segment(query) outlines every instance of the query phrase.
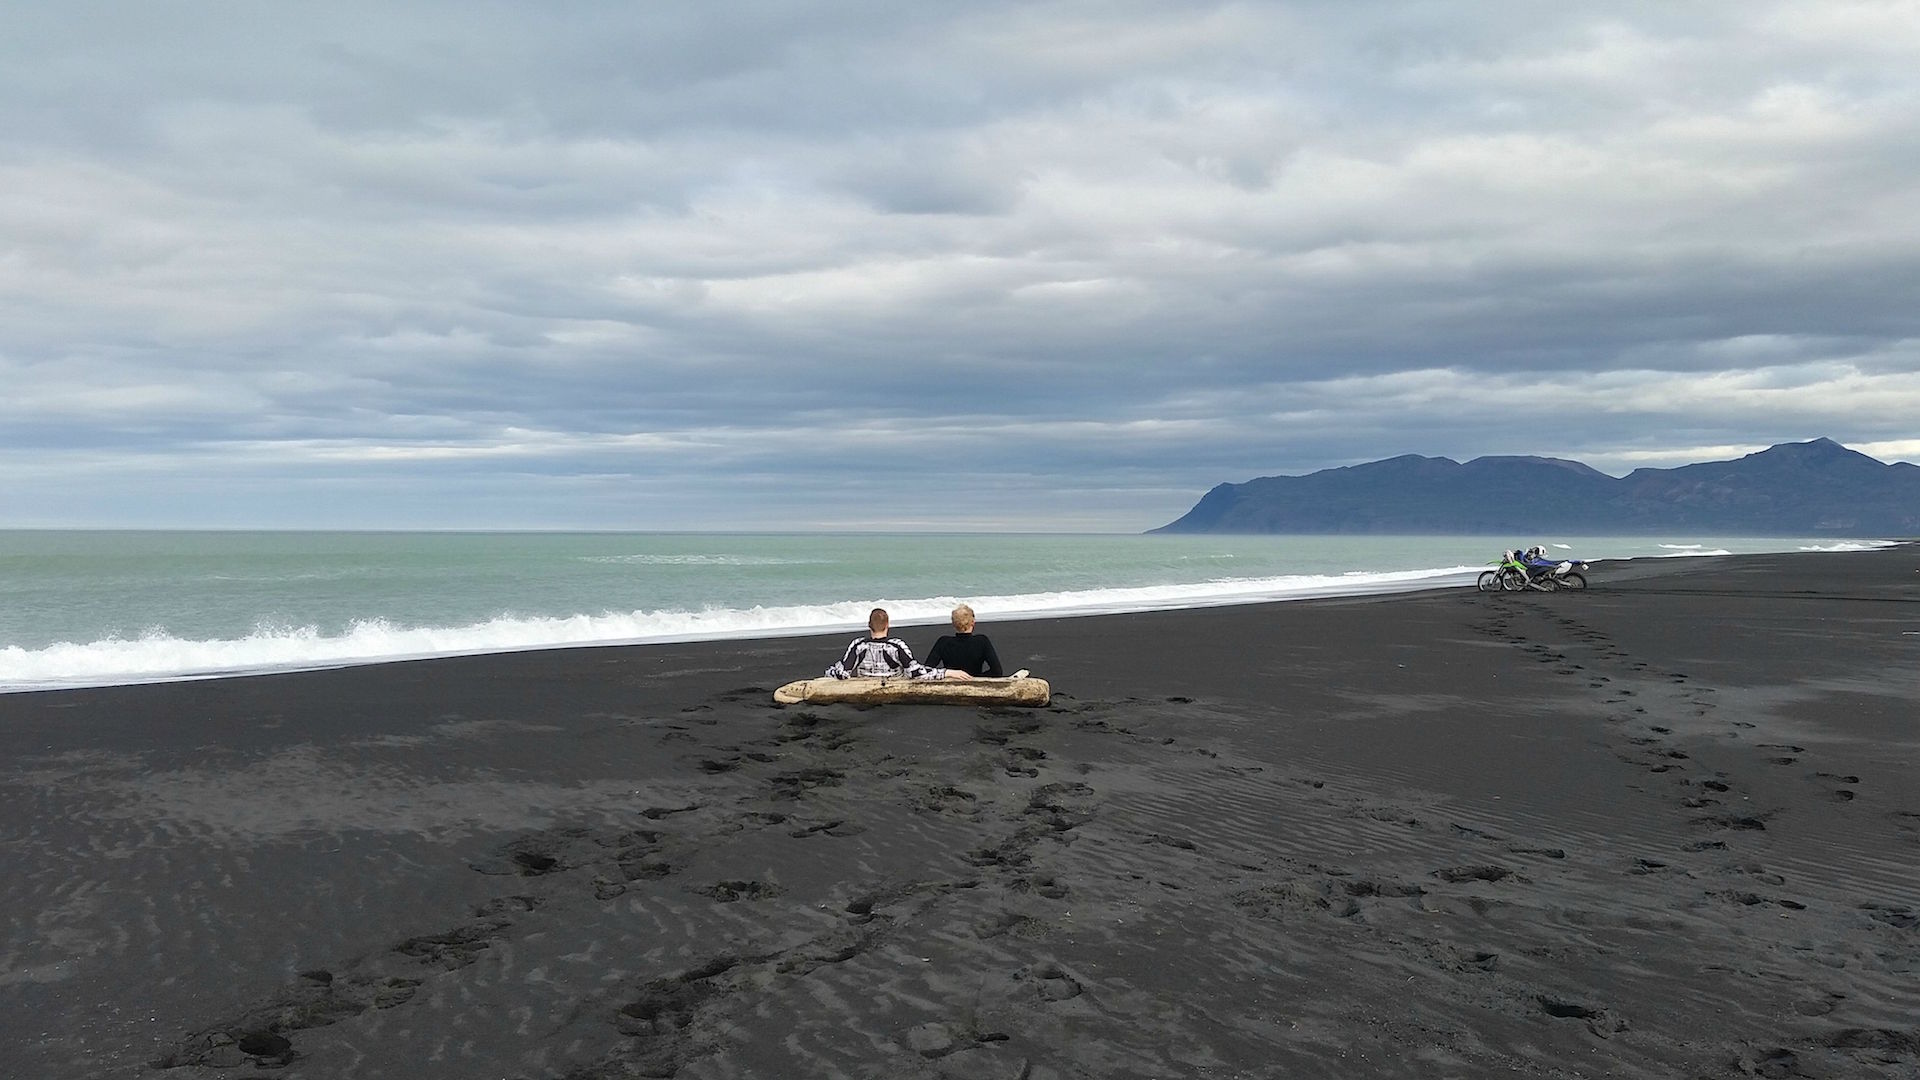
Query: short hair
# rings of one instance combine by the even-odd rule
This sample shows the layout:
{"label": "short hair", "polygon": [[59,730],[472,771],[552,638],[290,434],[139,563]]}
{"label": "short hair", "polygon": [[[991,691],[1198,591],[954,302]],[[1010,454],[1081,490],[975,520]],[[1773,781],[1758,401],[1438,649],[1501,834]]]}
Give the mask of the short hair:
{"label": "short hair", "polygon": [[964,633],[970,632],[976,621],[974,610],[968,605],[963,603],[955,607],[951,614],[952,624],[956,631]]}
{"label": "short hair", "polygon": [[870,631],[878,632],[890,627],[890,617],[885,608],[876,607],[870,612],[868,623]]}

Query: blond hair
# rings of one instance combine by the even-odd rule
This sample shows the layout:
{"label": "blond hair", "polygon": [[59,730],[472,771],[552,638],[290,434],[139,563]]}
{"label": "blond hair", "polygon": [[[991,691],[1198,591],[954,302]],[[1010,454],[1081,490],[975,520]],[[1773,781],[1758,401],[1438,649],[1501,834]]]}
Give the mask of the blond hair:
{"label": "blond hair", "polygon": [[971,632],[976,621],[974,611],[969,605],[961,604],[954,608],[951,614],[951,622],[956,632],[965,633]]}
{"label": "blond hair", "polygon": [[870,613],[868,625],[871,632],[878,633],[885,631],[890,627],[890,616],[884,608],[875,607]]}

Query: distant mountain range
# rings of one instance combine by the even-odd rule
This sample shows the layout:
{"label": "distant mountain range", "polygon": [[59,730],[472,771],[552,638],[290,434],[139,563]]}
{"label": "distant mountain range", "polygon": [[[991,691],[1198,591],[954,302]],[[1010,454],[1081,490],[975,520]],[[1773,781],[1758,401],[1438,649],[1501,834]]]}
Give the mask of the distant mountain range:
{"label": "distant mountain range", "polygon": [[1214,487],[1188,513],[1155,533],[1509,534],[1521,540],[1542,533],[1631,534],[1680,529],[1734,535],[1920,537],[1920,465],[1883,463],[1823,437],[1809,442],[1781,444],[1736,460],[1694,464],[1670,469],[1643,468],[1617,479],[1575,461],[1531,456],[1480,457],[1467,462],[1411,455],[1297,476],[1273,476]]}

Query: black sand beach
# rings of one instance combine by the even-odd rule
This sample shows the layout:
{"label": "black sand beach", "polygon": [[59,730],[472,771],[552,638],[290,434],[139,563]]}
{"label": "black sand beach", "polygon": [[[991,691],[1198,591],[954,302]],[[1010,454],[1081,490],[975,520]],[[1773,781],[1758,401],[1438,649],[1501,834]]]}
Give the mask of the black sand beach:
{"label": "black sand beach", "polygon": [[919,1077],[1855,1077],[1920,1075],[1920,549],[1600,565],[1586,595],[1425,594],[987,625],[1003,659],[1053,680],[1050,709],[772,706],[771,688],[825,667],[846,637],[527,653],[254,678],[0,697],[0,1073],[7,1077],[308,1078]]}

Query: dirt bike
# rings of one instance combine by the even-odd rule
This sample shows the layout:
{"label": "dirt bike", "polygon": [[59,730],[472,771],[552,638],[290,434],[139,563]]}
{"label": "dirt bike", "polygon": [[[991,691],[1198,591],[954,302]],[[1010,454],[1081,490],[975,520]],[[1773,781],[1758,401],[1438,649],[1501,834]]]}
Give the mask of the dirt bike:
{"label": "dirt bike", "polygon": [[1477,589],[1482,592],[1515,591],[1524,589],[1527,576],[1517,551],[1504,551],[1499,559],[1493,560],[1491,564],[1495,569],[1482,572],[1477,579]]}
{"label": "dirt bike", "polygon": [[1495,570],[1483,572],[1476,583],[1480,591],[1533,591],[1584,590],[1588,585],[1583,572],[1589,568],[1584,561],[1570,560],[1553,563],[1529,564],[1520,551],[1505,551]]}
{"label": "dirt bike", "polygon": [[1496,561],[1492,564],[1497,569],[1485,571],[1479,574],[1477,581],[1478,591],[1485,592],[1504,591],[1506,586],[1504,580],[1505,570],[1502,562]]}

